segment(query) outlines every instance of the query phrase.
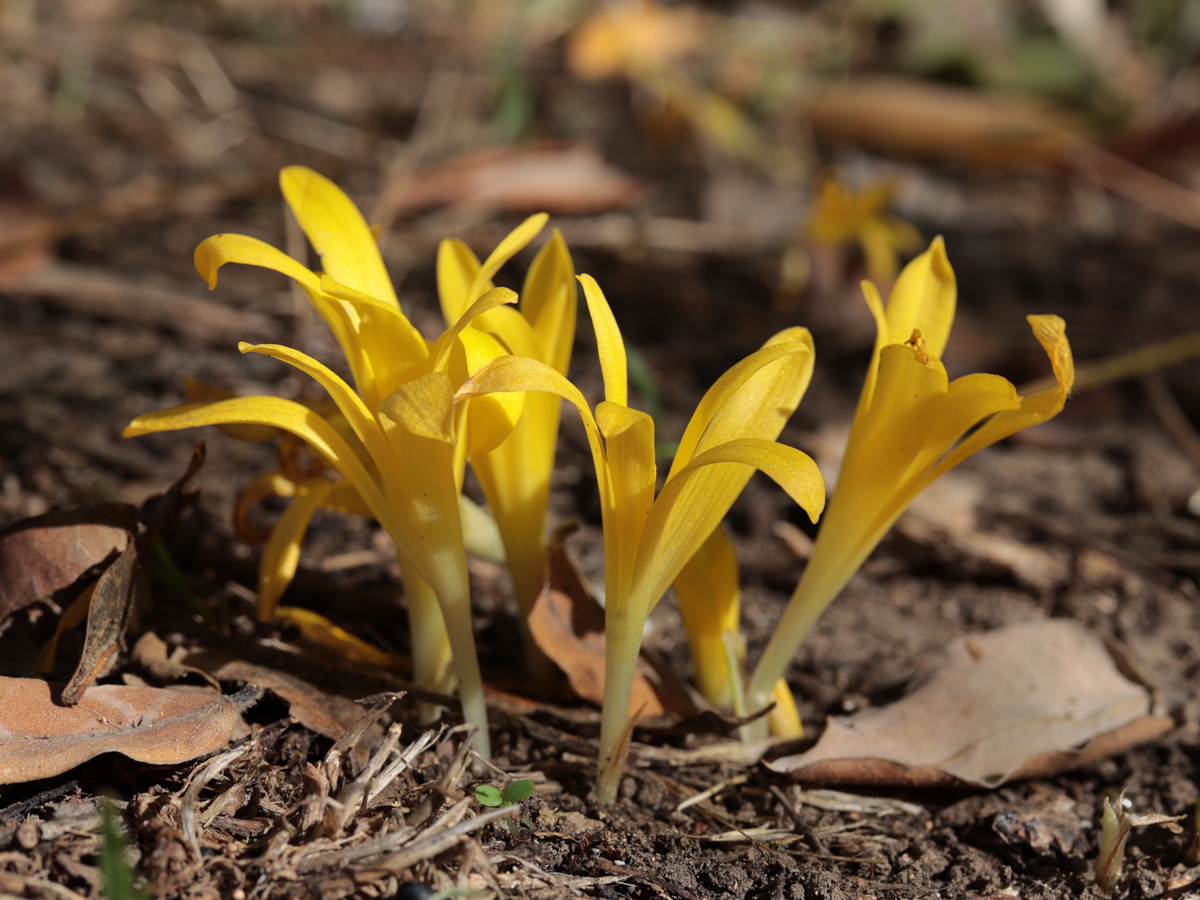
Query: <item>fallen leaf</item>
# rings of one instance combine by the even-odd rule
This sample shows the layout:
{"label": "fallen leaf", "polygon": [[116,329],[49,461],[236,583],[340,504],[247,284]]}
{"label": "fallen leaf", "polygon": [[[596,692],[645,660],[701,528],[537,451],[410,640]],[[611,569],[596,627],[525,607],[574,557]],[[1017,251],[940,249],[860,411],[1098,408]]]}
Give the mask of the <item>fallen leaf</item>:
{"label": "fallen leaf", "polygon": [[0,621],[29,606],[47,599],[78,584],[86,573],[129,545],[136,528],[136,509],[128,504],[104,504],[81,509],[49,513],[17,522],[0,535]]}
{"label": "fallen leaf", "polygon": [[1072,620],[1058,619],[1024,623],[953,642],[932,674],[895,703],[847,717],[831,718],[816,745],[810,751],[767,763],[771,769],[807,783],[924,786],[996,786],[1013,779],[1043,777],[1083,765],[1164,733],[1174,726],[1170,718],[1156,714],[1152,693],[1119,649]]}
{"label": "fallen leaf", "polygon": [[389,199],[395,215],[401,216],[443,206],[468,205],[510,211],[541,211],[562,215],[592,213],[627,207],[640,199],[641,183],[608,165],[593,147],[585,145],[557,146],[540,145],[532,147],[491,149],[458,157],[447,162],[418,172]]}
{"label": "fallen leaf", "polygon": [[[528,625],[531,634],[541,650],[567,677],[573,692],[582,699],[600,706],[603,701],[606,663],[605,648],[604,613],[576,567],[561,545],[556,542],[549,553],[548,580],[531,608]],[[686,692],[673,686],[643,659],[639,659],[630,705],[631,716],[642,718],[660,716],[667,712],[685,714],[695,711]]]}
{"label": "fallen leaf", "polygon": [[[254,683],[275,694],[288,704],[290,714],[302,725],[312,731],[334,740],[342,738],[363,715],[362,707],[350,699],[323,691],[310,682],[280,670],[233,658],[229,658],[207,668],[213,678]],[[199,665],[216,662],[216,657],[210,654],[188,657],[188,663]]]}
{"label": "fallen leaf", "polygon": [[1085,142],[1084,134],[1063,114],[1044,103],[1024,95],[999,95],[894,77],[874,77],[827,85],[816,91],[806,110],[810,125],[818,138],[852,143],[880,151],[924,158],[948,159],[990,169],[1027,171],[1066,165]]}
{"label": "fallen leaf", "polygon": [[54,703],[49,683],[36,679],[0,678],[0,784],[29,781],[55,776],[106,752],[117,752],[141,762],[159,765],[176,764],[218,750],[228,742],[240,712],[255,703],[262,691],[253,685],[236,694],[215,698],[211,693],[195,694],[156,688],[104,685],[91,688],[76,707],[63,707]]}
{"label": "fallen leaf", "polygon": [[111,672],[123,644],[135,597],[137,554],[136,542],[132,542],[99,577],[91,596],[88,611],[84,645],[80,661],[68,684],[61,693],[60,700],[64,706],[75,706],[83,694],[95,681]]}

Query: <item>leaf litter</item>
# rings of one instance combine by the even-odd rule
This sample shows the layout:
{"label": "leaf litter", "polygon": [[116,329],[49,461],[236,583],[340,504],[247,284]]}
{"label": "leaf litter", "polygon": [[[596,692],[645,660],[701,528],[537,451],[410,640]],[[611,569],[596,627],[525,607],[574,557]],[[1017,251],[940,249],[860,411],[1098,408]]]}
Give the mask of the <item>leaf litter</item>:
{"label": "leaf litter", "polygon": [[210,753],[227,745],[241,712],[253,704],[262,692],[253,686],[229,697],[214,697],[209,693],[186,693],[164,689],[114,685],[94,686],[71,708],[54,703],[49,684],[43,680],[0,677],[0,784],[37,780],[61,774],[103,753],[116,752],[137,760],[157,765],[176,764]]}
{"label": "leaf litter", "polygon": [[1176,722],[1160,712],[1152,691],[1137,675],[1125,654],[1075,621],[1062,619],[1026,622],[981,635],[956,640],[927,675],[896,703],[829,720],[816,745],[806,752],[768,762],[769,769],[808,783],[930,787],[965,786],[994,788],[1016,778],[1042,778],[1092,762],[1170,731]]}

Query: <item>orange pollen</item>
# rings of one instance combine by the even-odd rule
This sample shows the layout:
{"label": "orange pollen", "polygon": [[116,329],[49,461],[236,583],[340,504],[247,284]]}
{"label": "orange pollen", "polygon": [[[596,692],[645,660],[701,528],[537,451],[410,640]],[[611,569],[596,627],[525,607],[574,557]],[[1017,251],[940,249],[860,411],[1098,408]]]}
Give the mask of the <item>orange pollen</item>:
{"label": "orange pollen", "polygon": [[913,329],[912,334],[906,344],[914,349],[917,361],[924,365],[928,365],[930,360],[925,343],[922,337],[919,329]]}

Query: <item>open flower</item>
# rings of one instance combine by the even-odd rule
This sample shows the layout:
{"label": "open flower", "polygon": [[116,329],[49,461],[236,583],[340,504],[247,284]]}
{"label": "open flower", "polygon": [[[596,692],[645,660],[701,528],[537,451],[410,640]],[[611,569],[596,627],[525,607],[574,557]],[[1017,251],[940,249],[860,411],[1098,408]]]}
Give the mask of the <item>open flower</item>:
{"label": "open flower", "polygon": [[[220,267],[230,261],[272,269],[297,280],[338,341],[354,376],[355,388],[317,360],[284,346],[240,344],[240,350],[274,357],[308,374],[326,390],[340,415],[328,418],[297,402],[274,397],[248,397],[190,404],[138,417],[126,429],[127,436],[206,425],[255,425],[276,427],[298,438],[345,480],[316,477],[296,483],[297,500],[277,528],[270,548],[278,576],[289,577],[307,521],[314,509],[323,505],[369,511],[395,543],[406,583],[416,679],[423,684],[436,683],[446,661],[447,635],[467,721],[479,725],[478,750],[488,753],[485,703],[472,631],[469,587],[458,503],[464,460],[497,447],[519,419],[523,398],[520,394],[499,395],[464,404],[453,394],[458,382],[489,360],[508,351],[494,336],[471,326],[474,318],[517,299],[515,293],[499,287],[474,300],[433,344],[425,340],[402,313],[371,230],[351,200],[330,181],[304,167],[289,167],[280,174],[284,196],[323,263],[320,276],[266,243],[241,235],[216,235],[199,244],[195,254],[197,269],[213,287]],[[296,624],[313,626],[313,615],[300,615]]]}
{"label": "open flower", "polygon": [[[536,360],[515,356],[499,357],[459,388],[459,397],[474,397],[514,389],[545,392],[564,398],[578,409],[588,436],[599,488],[605,544],[606,671],[597,792],[602,803],[614,802],[631,732],[631,687],[646,618],[689,560],[714,531],[754,471],[760,469],[782,486],[815,520],[824,505],[824,484],[812,459],[795,449],[755,435],[756,420],[773,418],[797,401],[812,365],[806,330],[789,328],[725,373],[703,397],[682,437],[671,471],[656,496],[655,438],[652,417],[628,406],[627,360],[622,337],[599,286],[587,275],[580,277],[597,339],[606,399],[593,412],[581,392],[556,369]],[[762,385],[787,385],[776,395]]]}
{"label": "open flower", "polygon": [[[520,419],[502,443],[489,452],[475,456],[471,462],[500,535],[513,584],[531,673],[544,673],[544,659],[526,629],[530,609],[543,584],[547,551],[547,513],[562,404],[558,397],[540,392],[526,396]],[[512,353],[538,360],[565,376],[568,370],[576,324],[576,283],[570,253],[557,229],[531,264],[521,292],[519,307],[500,307],[477,317],[473,326],[496,334]],[[438,289],[445,321],[455,322],[474,300],[492,288],[492,278],[506,260],[533,237],[532,225],[542,226],[533,218],[506,238],[482,264],[465,244],[452,238],[442,242],[438,257]]]}
{"label": "open flower", "polygon": [[1063,319],[1048,314],[1027,317],[1035,336],[1048,354],[1057,384],[1052,388],[1023,399],[1008,380],[991,374],[972,374],[950,381],[939,358],[948,340],[956,303],[956,283],[940,237],[901,272],[886,308],[874,286],[864,282],[863,291],[878,328],[876,345],[851,430],[837,485],[805,571],[747,687],[747,707],[752,710],[763,707],[813,623],[846,584],[907,506],[928,484],[982,448],[1060,413],[1074,383],[1074,368]]}

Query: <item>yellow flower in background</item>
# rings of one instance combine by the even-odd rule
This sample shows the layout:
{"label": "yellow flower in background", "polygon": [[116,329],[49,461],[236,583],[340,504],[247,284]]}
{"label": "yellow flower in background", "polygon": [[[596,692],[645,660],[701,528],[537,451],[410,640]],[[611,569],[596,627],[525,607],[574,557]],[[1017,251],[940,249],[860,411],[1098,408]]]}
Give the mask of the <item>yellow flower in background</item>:
{"label": "yellow flower in background", "polygon": [[617,3],[606,4],[579,25],[572,33],[567,45],[567,63],[580,78],[597,80],[620,74],[633,77],[674,67],[687,57],[699,51],[705,40],[706,22],[699,10],[689,4],[669,9],[651,0],[623,0]]}
{"label": "yellow flower in background", "polygon": [[876,345],[851,429],[837,485],[805,570],[747,688],[747,708],[762,709],[816,619],[846,584],[907,506],[927,485],[982,448],[1060,413],[1074,383],[1074,366],[1062,318],[1050,315],[1028,316],[1034,335],[1048,354],[1055,377],[1054,387],[1023,399],[1008,380],[991,374],[972,374],[950,381],[939,359],[949,338],[956,302],[956,282],[940,237],[901,272],[886,308],[872,283],[862,287],[877,326]]}
{"label": "yellow flower in background", "polygon": [[914,251],[920,242],[920,236],[914,227],[904,220],[887,214],[893,195],[891,184],[877,184],[858,191],[851,189],[838,177],[832,176],[823,180],[813,203],[806,229],[809,236],[816,242],[830,246],[841,246],[856,242],[863,252],[869,279],[878,284],[891,285],[898,271],[900,255]]}
{"label": "yellow flower in background", "polygon": [[572,31],[567,44],[567,64],[578,77],[588,80],[599,80],[621,74],[661,101],[666,112],[683,116],[703,139],[728,153],[762,164],[774,163],[759,129],[746,113],[744,105],[699,82],[683,66],[689,57],[700,56],[711,43],[713,18],[690,4],[668,7],[649,0],[623,0],[602,6]]}
{"label": "yellow flower in background", "polygon": [[[371,514],[394,542],[405,578],[411,628],[415,679],[426,686],[444,684],[449,642],[466,720],[480,727],[476,747],[486,755],[489,746],[483,690],[474,644],[465,551],[458,505],[464,460],[496,448],[520,417],[523,396],[515,392],[463,403],[453,395],[456,384],[490,359],[508,352],[495,336],[472,327],[473,319],[517,298],[513,292],[496,287],[473,301],[434,344],[425,340],[402,313],[372,232],[352,201],[331,182],[307,168],[290,166],[281,173],[283,195],[322,261],[320,276],[266,243],[244,235],[218,235],[201,242],[194,257],[198,270],[213,288],[221,265],[232,262],[269,268],[297,280],[338,341],[353,374],[354,388],[317,360],[284,346],[240,344],[240,350],[275,357],[308,374],[326,390],[340,415],[327,417],[297,402],[274,397],[246,397],[191,404],[138,417],[125,429],[128,436],[207,425],[252,425],[277,427],[302,441],[344,479],[292,479],[296,499],[274,531],[268,549],[267,576],[290,581],[303,532],[313,511],[323,505]],[[312,634],[337,640],[345,633],[311,613],[291,610],[290,618]]]}
{"label": "yellow flower in background", "polygon": [[651,416],[628,407],[628,379],[625,346],[608,303],[593,278],[580,276],[596,335],[606,397],[593,412],[581,392],[551,365],[521,356],[500,356],[463,385],[458,396],[473,397],[511,390],[545,392],[565,399],[578,409],[590,442],[600,495],[605,545],[606,671],[597,790],[601,802],[614,803],[632,727],[630,703],[633,678],[646,618],[686,564],[704,545],[756,469],[778,482],[815,520],[824,505],[824,484],[813,461],[801,451],[755,435],[756,421],[778,419],[789,405],[793,410],[812,370],[811,343],[804,328],[787,329],[724,374],[702,399],[682,437],[671,469],[656,497],[655,434]]}

